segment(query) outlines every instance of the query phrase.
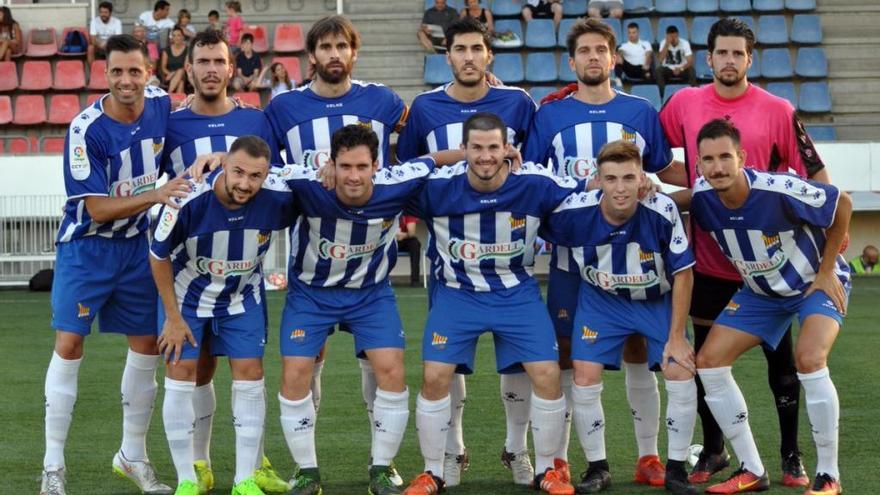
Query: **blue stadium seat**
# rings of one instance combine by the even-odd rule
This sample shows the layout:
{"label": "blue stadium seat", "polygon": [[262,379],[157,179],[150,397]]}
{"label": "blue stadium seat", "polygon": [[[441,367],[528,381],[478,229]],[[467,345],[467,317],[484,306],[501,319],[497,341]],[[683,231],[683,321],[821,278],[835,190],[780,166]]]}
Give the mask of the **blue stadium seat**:
{"label": "blue stadium seat", "polygon": [[440,54],[426,55],[425,61],[424,76],[424,83],[434,85],[444,84],[453,80],[453,75],[450,67],[446,61],[446,55]]}
{"label": "blue stadium seat", "polygon": [[708,42],[708,35],[713,24],[719,20],[719,18],[714,16],[699,16],[693,18],[691,29],[691,38],[688,39],[693,46],[707,46]]}
{"label": "blue stadium seat", "polygon": [[791,103],[793,107],[797,108],[797,96],[794,84],[791,82],[772,82],[767,84],[766,90],[776,96],[787,99]]}
{"label": "blue stadium seat", "polygon": [[557,80],[557,75],[556,56],[551,52],[533,52],[528,54],[526,60],[525,79],[530,82],[535,83],[543,83],[552,82]]}
{"label": "blue stadium seat", "polygon": [[768,79],[787,79],[793,77],[793,72],[791,59],[788,48],[768,48],[763,51],[763,57],[761,61],[764,77]]}
{"label": "blue stadium seat", "polygon": [[699,50],[694,53],[695,71],[697,79],[701,81],[711,81],[713,78],[713,74],[711,68],[706,60],[708,52],[707,50]]}
{"label": "blue stadium seat", "polygon": [[647,99],[659,112],[662,102],[658,86],[654,84],[645,84],[641,85],[634,85],[631,87],[630,94]]}
{"label": "blue stadium seat", "polygon": [[684,17],[661,17],[658,22],[656,37],[656,42],[659,46],[660,41],[664,39],[666,35],[666,30],[668,26],[673,25],[678,28],[680,38],[689,40],[687,24]]}
{"label": "blue stadium seat", "polygon": [[653,4],[653,0],[626,0],[624,3],[624,9],[625,13],[634,14],[645,14],[651,12],[654,8]]}
{"label": "blue stadium seat", "polygon": [[832,105],[828,84],[825,82],[806,82],[801,84],[800,91],[798,109],[805,112],[814,113],[826,113],[831,111]]}
{"label": "blue stadium seat", "polygon": [[618,41],[618,45],[627,41],[628,25],[635,22],[639,27],[640,39],[645,40],[649,42],[653,42],[654,38],[653,30],[651,24],[650,19],[644,17],[634,18],[624,19],[622,23],[622,30],[621,37]]}
{"label": "blue stadium seat", "polygon": [[522,29],[522,25],[519,19],[501,19],[496,21],[495,22],[495,33],[503,33],[509,31],[513,32],[519,39],[521,45],[524,39],[524,34]]}
{"label": "blue stadium seat", "polygon": [[798,49],[795,67],[795,72],[799,77],[814,78],[823,78],[828,77],[828,61],[824,49],[819,47],[803,47]]}
{"label": "blue stadium seat", "polygon": [[569,66],[568,62],[568,58],[569,58],[567,53],[561,53],[559,62],[558,67],[558,80],[564,83],[576,82],[577,78],[575,74]]}
{"label": "blue stadium seat", "polygon": [[780,12],[784,10],[784,0],[753,0],[752,9],[757,12],[763,13],[776,12]]}
{"label": "blue stadium seat", "polygon": [[557,91],[557,88],[554,86],[532,86],[529,92],[534,101],[539,104],[542,99],[547,95]]}
{"label": "blue stadium seat", "polygon": [[526,29],[525,46],[531,48],[550,48],[555,47],[557,42],[554,22],[550,19],[534,19],[526,24]]}
{"label": "blue stadium seat", "polygon": [[496,77],[506,84],[519,83],[524,80],[524,69],[522,59],[520,53],[503,53],[495,55],[492,71]]}
{"label": "blue stadium seat", "polygon": [[524,0],[493,0],[491,10],[494,16],[499,17],[519,17],[521,13],[524,4],[525,4]]}
{"label": "blue stadium seat", "polygon": [[587,4],[588,4],[587,0],[567,0],[563,2],[563,15],[566,17],[577,17],[584,16],[588,11]]}
{"label": "blue stadium seat", "polygon": [[655,5],[655,10],[661,14],[680,14],[686,12],[686,0],[656,0]]}
{"label": "blue stadium seat", "polygon": [[781,15],[765,15],[758,18],[758,26],[756,38],[759,43],[765,45],[785,45],[789,42],[787,26],[785,16]]}
{"label": "blue stadium seat", "polygon": [[816,0],[785,0],[785,8],[792,11],[807,12],[816,10]]}
{"label": "blue stadium seat", "polygon": [[615,34],[615,37],[619,45],[624,39],[624,36],[621,19],[613,18],[608,18],[603,18],[602,21],[611,26],[611,27]]}
{"label": "blue stadium seat", "polygon": [[754,48],[752,56],[752,64],[747,73],[747,77],[751,80],[755,80],[761,77],[762,73],[762,65],[761,61],[760,50]]}
{"label": "blue stadium seat", "polygon": [[664,89],[664,93],[662,103],[665,104],[672,96],[674,94],[680,90],[690,86],[686,84],[667,84]]}
{"label": "blue stadium seat", "polygon": [[690,13],[697,14],[705,14],[714,13],[719,10],[719,4],[718,0],[687,0],[687,9]]}
{"label": "blue stadium seat", "polygon": [[567,44],[567,36],[572,26],[578,19],[562,19],[558,30],[557,37],[557,44],[559,47],[566,48]]}
{"label": "blue stadium seat", "polygon": [[720,0],[719,7],[722,12],[729,13],[746,13],[752,11],[752,6],[750,0]]}
{"label": "blue stadium seat", "polygon": [[732,15],[734,16],[730,16],[730,17],[738,19],[742,21],[747,24],[750,29],[754,32],[755,30],[755,26],[754,19],[749,15]]}
{"label": "blue stadium seat", "polygon": [[806,128],[808,135],[815,141],[837,141],[838,139],[836,128],[832,126],[814,125],[808,125]]}
{"label": "blue stadium seat", "polygon": [[820,19],[818,15],[808,14],[798,14],[793,16],[791,40],[796,43],[801,44],[818,44],[822,42],[823,37]]}

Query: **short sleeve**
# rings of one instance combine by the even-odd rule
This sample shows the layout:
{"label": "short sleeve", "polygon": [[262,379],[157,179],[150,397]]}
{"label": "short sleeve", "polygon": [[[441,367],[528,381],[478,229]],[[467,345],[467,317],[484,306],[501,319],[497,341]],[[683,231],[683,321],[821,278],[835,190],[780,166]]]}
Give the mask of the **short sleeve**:
{"label": "short sleeve", "polygon": [[584,192],[571,193],[554,212],[549,215],[542,223],[539,233],[540,237],[554,244],[571,247],[577,247],[577,225],[585,210],[582,208],[575,206],[580,200],[582,196],[588,194]]}
{"label": "short sleeve", "polygon": [[105,167],[106,155],[103,144],[99,139],[95,139],[90,135],[82,136],[86,131],[75,124],[72,124],[65,141],[64,168],[64,174],[65,188],[69,199],[87,196],[109,196],[109,181]]}
{"label": "short sleeve", "polygon": [[673,157],[671,149],[663,130],[660,119],[656,111],[652,106],[647,109],[646,126],[648,135],[646,140],[648,145],[643,161],[645,171],[651,173],[658,173],[667,167],[671,162]]}
{"label": "short sleeve", "polygon": [[558,177],[551,175],[551,171],[546,171],[549,179],[544,181],[545,185],[544,196],[542,203],[542,209],[545,213],[549,213],[556,209],[572,193],[583,189],[580,186],[581,182],[569,177]]}
{"label": "short sleeve", "polygon": [[152,256],[160,260],[167,259],[176,246],[183,242],[185,237],[184,228],[185,221],[180,217],[186,213],[181,209],[171,207],[164,205],[160,210],[154,222],[153,234],[150,246],[150,251]]}
{"label": "short sleeve", "polygon": [[687,40],[681,39],[680,42],[682,46],[683,57],[687,57],[693,55],[693,53],[690,44]]}
{"label": "short sleeve", "polygon": [[793,176],[782,175],[779,179],[785,180],[784,187],[791,192],[787,194],[781,194],[786,212],[795,220],[820,228],[829,228],[834,221],[839,197],[839,189],[835,186],[814,181],[800,179]]}
{"label": "short sleeve", "polygon": [[408,121],[398,136],[396,152],[398,160],[403,162],[419,156],[426,152],[421,145],[421,131],[418,120],[420,104],[420,99],[416,98],[413,102],[412,108],[410,110]]}
{"label": "short sleeve", "polygon": [[262,127],[259,134],[262,139],[268,144],[270,151],[270,163],[273,165],[279,165],[283,163],[280,153],[280,148],[277,141],[270,122],[264,115],[262,122]]}
{"label": "short sleeve", "polygon": [[97,35],[98,34],[96,25],[97,21],[94,17],[90,22],[89,35],[93,37]]}
{"label": "short sleeve", "polygon": [[681,120],[679,117],[679,108],[684,100],[684,92],[678,92],[672,96],[666,104],[661,109],[659,116],[660,122],[667,141],[668,145],[672,147],[685,147],[685,140],[684,131],[681,125]]}
{"label": "short sleeve", "polygon": [[787,119],[776,127],[783,133],[776,142],[781,144],[781,151],[783,155],[783,163],[800,175],[810,178],[825,168],[825,166],[818,153],[813,142],[793,108],[787,103]]}
{"label": "short sleeve", "polygon": [[669,244],[669,249],[665,255],[666,259],[666,263],[670,268],[670,273],[674,274],[682,270],[689,268],[695,264],[695,259],[689,244],[682,220],[677,209],[671,201],[668,203],[672,206],[672,210],[669,215],[670,218],[664,219],[666,233]]}
{"label": "short sleeve", "polygon": [[541,130],[547,128],[542,123],[542,113],[539,109],[532,120],[523,145],[522,150],[523,161],[532,162],[546,165],[549,157],[548,149],[549,145]]}

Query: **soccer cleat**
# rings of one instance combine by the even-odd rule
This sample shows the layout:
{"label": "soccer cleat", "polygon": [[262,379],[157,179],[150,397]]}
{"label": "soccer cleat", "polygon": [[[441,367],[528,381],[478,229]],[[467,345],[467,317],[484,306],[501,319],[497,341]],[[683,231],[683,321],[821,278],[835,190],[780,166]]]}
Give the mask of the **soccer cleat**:
{"label": "soccer cleat", "polygon": [[534,469],[531,463],[528,451],[524,450],[516,453],[512,453],[503,448],[501,454],[501,461],[504,466],[512,471],[514,483],[520,485],[531,485],[535,476]]}
{"label": "soccer cleat", "polygon": [[664,486],[666,491],[674,495],[697,495],[700,491],[688,482],[688,475],[683,465],[683,461],[678,462],[670,461],[666,467],[664,479]]}
{"label": "soccer cleat", "polygon": [[262,491],[256,482],[255,478],[252,476],[234,485],[231,492],[231,495],[265,495],[264,491]]}
{"label": "soccer cleat", "polygon": [[445,484],[443,480],[433,475],[432,471],[428,471],[417,476],[403,492],[403,495],[434,495],[440,492],[443,488]]}
{"label": "soccer cleat", "polygon": [[113,470],[117,475],[134,483],[143,494],[152,495],[159,495],[172,494],[173,490],[168,486],[158,481],[155,471],[151,464],[147,461],[131,461],[125,458],[122,452],[120,451],[115,454],[112,462]]}
{"label": "soccer cleat", "polygon": [[611,487],[612,482],[610,473],[608,470],[607,462],[603,461],[590,463],[586,472],[582,473],[580,482],[576,485],[575,489],[578,494],[593,493],[597,493],[606,490]]}
{"label": "soccer cleat", "polygon": [[282,494],[286,493],[291,489],[291,485],[278,475],[274,469],[266,456],[263,456],[260,467],[255,470],[253,474],[253,479],[262,492],[272,494]]}
{"label": "soccer cleat", "polygon": [[717,454],[713,454],[709,453],[704,449],[700,454],[697,461],[688,478],[689,482],[693,484],[700,484],[707,483],[712,476],[730,466],[730,457],[726,449],[722,449],[721,453]]}
{"label": "soccer cleat", "polygon": [[199,487],[199,494],[204,495],[211,491],[214,486],[214,479],[213,472],[206,460],[196,460],[194,463],[194,469],[196,474],[198,487]]}
{"label": "soccer cleat", "polygon": [[537,476],[534,480],[534,485],[538,490],[551,495],[575,495],[575,489],[570,482],[570,476],[568,472],[567,463],[559,459],[554,460],[563,463],[561,464],[554,462],[555,466],[561,469],[549,468],[543,473]]}
{"label": "soccer cleat", "polygon": [[318,468],[300,468],[293,478],[289,482],[291,489],[287,495],[320,495],[323,493],[320,481],[320,474]]}
{"label": "soccer cleat", "polygon": [[185,480],[180,482],[174,492],[174,495],[198,495],[200,489],[197,483],[189,480]]}
{"label": "soccer cleat", "polygon": [[370,468],[370,481],[368,491],[368,495],[398,495],[402,492],[394,483],[391,477],[391,471],[390,466],[379,466],[375,465]]}
{"label": "soccer cleat", "polygon": [[636,483],[649,485],[657,487],[664,486],[666,473],[664,466],[657,455],[646,455],[638,459],[634,478]]}
{"label": "soccer cleat", "polygon": [[467,471],[469,464],[469,457],[466,450],[461,454],[454,454],[446,453],[444,459],[444,481],[446,487],[452,487],[457,486],[460,484],[462,472]]}
{"label": "soccer cleat", "polygon": [[806,491],[804,495],[838,495],[842,493],[842,488],[839,481],[825,473],[818,473],[811,488]]}
{"label": "soccer cleat", "polygon": [[60,469],[49,471],[43,470],[41,478],[41,484],[40,495],[66,495],[66,480],[64,468],[58,468]]}
{"label": "soccer cleat", "polygon": [[706,489],[706,493],[715,494],[727,494],[725,495],[740,493],[766,491],[770,486],[769,479],[766,472],[760,476],[753,473],[742,467],[733,473],[726,481],[711,486]]}
{"label": "soccer cleat", "polygon": [[783,457],[781,464],[783,473],[782,484],[788,487],[809,487],[809,478],[802,463],[799,452],[795,451]]}
{"label": "soccer cleat", "polygon": [[403,487],[404,481],[402,477],[398,471],[393,461],[392,461],[389,467],[389,477],[393,484],[397,487]]}

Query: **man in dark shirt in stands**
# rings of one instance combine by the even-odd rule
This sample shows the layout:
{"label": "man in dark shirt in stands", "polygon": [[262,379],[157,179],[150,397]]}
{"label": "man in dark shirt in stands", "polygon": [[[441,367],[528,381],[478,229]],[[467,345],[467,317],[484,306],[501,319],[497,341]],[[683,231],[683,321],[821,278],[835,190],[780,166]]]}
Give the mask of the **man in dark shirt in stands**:
{"label": "man in dark shirt in stands", "polygon": [[235,91],[255,91],[259,86],[259,75],[262,70],[262,61],[260,56],[253,51],[253,35],[249,33],[245,33],[241,38],[240,46],[241,50],[236,57],[236,74],[232,82],[233,87]]}
{"label": "man in dark shirt in stands", "polygon": [[445,51],[445,47],[446,43],[444,34],[449,24],[458,18],[458,14],[455,8],[447,6],[447,0],[434,0],[434,6],[426,10],[423,16],[421,25],[417,34],[419,40],[422,45],[428,52],[433,53],[440,51]]}

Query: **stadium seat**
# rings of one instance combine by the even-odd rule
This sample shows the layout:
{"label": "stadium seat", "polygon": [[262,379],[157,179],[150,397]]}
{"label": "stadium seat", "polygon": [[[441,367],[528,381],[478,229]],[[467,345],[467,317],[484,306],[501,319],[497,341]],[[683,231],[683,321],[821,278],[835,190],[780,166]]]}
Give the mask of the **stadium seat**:
{"label": "stadium seat", "polygon": [[184,93],[169,93],[169,96],[171,100],[172,104],[172,109],[176,105],[182,102],[186,99],[187,95]]}
{"label": "stadium seat", "polygon": [[805,112],[812,113],[826,113],[831,111],[832,105],[829,89],[827,82],[806,82],[801,84],[798,102],[798,109]]}
{"label": "stadium seat", "polygon": [[13,137],[7,139],[7,152],[13,154],[26,154],[31,152],[31,147],[30,140],[25,137]]}
{"label": "stadium seat", "polygon": [[569,58],[567,53],[561,53],[559,62],[558,67],[558,80],[564,83],[568,83],[577,81],[577,78],[575,74],[571,69],[568,63],[568,58]]}
{"label": "stadium seat", "polygon": [[726,13],[745,13],[750,12],[752,8],[750,0],[720,0],[719,5],[720,11]]}
{"label": "stadium seat", "polygon": [[242,29],[239,38],[246,33],[252,34],[254,38],[253,45],[253,52],[260,54],[264,54],[269,51],[268,38],[265,26],[261,25],[245,25]]}
{"label": "stadium seat", "polygon": [[[557,34],[557,46],[564,48],[568,47],[567,46],[567,36],[572,26],[578,19],[570,19],[566,18],[561,21]],[[496,31],[498,30],[497,26],[498,24],[496,22]]]}
{"label": "stadium seat", "polygon": [[794,43],[803,44],[817,44],[821,43],[823,39],[820,19],[818,15],[808,14],[798,14],[793,16],[791,39]]}
{"label": "stadium seat", "polygon": [[563,4],[563,15],[566,17],[578,17],[586,15],[588,11],[587,4],[588,4],[587,0],[565,0]]}
{"label": "stadium seat", "polygon": [[707,46],[708,42],[708,35],[713,24],[719,20],[719,18],[714,16],[699,16],[693,18],[691,29],[691,38],[688,39],[693,46]]}
{"label": "stadium seat", "polygon": [[551,48],[555,46],[557,42],[554,22],[550,19],[534,19],[526,24],[525,46],[529,48]]}
{"label": "stadium seat", "polygon": [[519,17],[525,3],[523,0],[493,0],[491,8],[494,16],[501,17]]}
{"label": "stadium seat", "polygon": [[837,141],[838,139],[836,128],[832,126],[814,125],[808,125],[806,128],[808,135],[815,141]]}
{"label": "stadium seat", "polygon": [[557,88],[554,86],[532,86],[529,91],[530,95],[537,104],[540,104],[540,101],[547,95],[557,91]]}
{"label": "stadium seat", "polygon": [[624,9],[625,13],[632,14],[645,14],[653,11],[653,0],[626,0],[624,3]]}
{"label": "stadium seat", "polygon": [[67,27],[63,29],[61,36],[58,40],[59,46],[58,55],[64,57],[86,57],[87,51],[68,53],[61,50],[67,37],[68,33],[75,31],[79,31],[83,36],[87,43],[88,43],[90,39],[88,27],[76,26],[74,27]]}
{"label": "stadium seat", "polygon": [[524,69],[522,59],[520,53],[502,53],[495,56],[492,71],[498,78],[506,84],[519,83],[524,80]]}
{"label": "stadium seat", "polygon": [[18,125],[37,125],[45,123],[47,118],[44,97],[41,95],[19,95],[15,101],[13,124]]}
{"label": "stadium seat", "polygon": [[86,106],[90,106],[100,99],[105,95],[101,93],[90,93],[87,97],[86,102]]}
{"label": "stadium seat", "polygon": [[[56,32],[54,28],[37,28],[31,29],[27,36],[28,40],[27,47],[25,54],[28,58],[50,57],[56,55],[58,47]],[[40,43],[40,38],[44,38],[45,43]]]}
{"label": "stadium seat", "polygon": [[761,61],[760,50],[754,48],[752,56],[752,64],[747,73],[748,79],[752,80],[756,80],[762,76],[762,65]]}
{"label": "stadium seat", "polygon": [[0,92],[5,92],[17,89],[19,84],[17,66],[15,61],[0,61]]}
{"label": "stadium seat", "polygon": [[719,10],[718,0],[687,0],[687,11],[694,14],[705,14],[714,13]]}
{"label": "stadium seat", "polygon": [[699,50],[694,53],[695,72],[697,79],[701,81],[711,81],[713,78],[712,70],[706,59],[708,52],[707,50]]}
{"label": "stadium seat", "polygon": [[798,49],[797,54],[795,68],[795,72],[798,76],[808,78],[824,78],[828,76],[828,61],[824,49],[819,47],[803,47]]}
{"label": "stadium seat", "polygon": [[261,96],[259,92],[253,91],[249,92],[238,92],[233,95],[243,103],[253,106],[257,108],[261,108],[262,106]]}
{"label": "stadium seat", "polygon": [[447,64],[446,55],[440,54],[433,54],[425,56],[424,79],[424,83],[431,85],[437,85],[446,83],[452,81],[453,75],[450,66]]}
{"label": "stadium seat", "polygon": [[90,66],[88,88],[91,90],[104,91],[108,90],[108,83],[106,77],[106,60],[94,60]]}
{"label": "stadium seat", "polygon": [[[496,49],[506,49],[505,48],[518,49],[522,47],[524,40],[524,34],[522,28],[522,24],[519,19],[502,19],[495,22],[495,31],[496,35],[503,33],[511,32],[515,35],[516,39],[510,41],[514,41],[518,40],[518,43],[514,43],[509,46],[498,46],[493,40],[493,48]],[[569,22],[569,23],[574,21],[571,19],[563,19],[563,23]]]}
{"label": "stadium seat", "polygon": [[768,79],[784,79],[791,78],[793,74],[791,59],[788,48],[768,48],[763,51],[763,57],[761,61],[763,76]]}
{"label": "stadium seat", "polygon": [[797,96],[794,84],[791,82],[772,82],[767,84],[766,90],[770,93],[776,96],[787,99],[791,103],[793,107],[797,108]]}
{"label": "stadium seat", "polygon": [[631,87],[630,94],[644,98],[648,100],[653,105],[655,109],[660,110],[662,101],[660,96],[660,92],[658,86],[654,84],[645,84],[641,85],[634,85]]}
{"label": "stadium seat", "polygon": [[669,84],[665,86],[664,91],[662,103],[665,104],[674,94],[682,89],[689,87],[689,85],[685,84]]}
{"label": "stadium seat", "polygon": [[794,11],[805,12],[814,11],[816,8],[816,0],[785,0],[785,7],[787,10]]}
{"label": "stadium seat", "polygon": [[752,7],[753,11],[762,13],[775,12],[780,12],[784,10],[784,0],[753,0]]}
{"label": "stadium seat", "polygon": [[552,82],[557,80],[557,75],[556,56],[551,52],[534,52],[528,54],[526,60],[525,79],[530,82],[535,83],[543,83]]}
{"label": "stadium seat", "polygon": [[49,100],[49,110],[47,122],[50,124],[65,125],[69,124],[76,116],[80,111],[79,95],[75,94],[52,94]]}
{"label": "stadium seat", "polygon": [[42,153],[51,154],[61,154],[64,152],[65,136],[46,136],[41,138],[39,148]]}
{"label": "stadium seat", "polygon": [[85,72],[82,60],[61,60],[56,63],[55,68],[55,75],[52,87],[56,90],[76,90],[83,89],[86,85]]}
{"label": "stadium seat", "polygon": [[279,62],[283,64],[285,67],[291,80],[295,81],[298,85],[302,83],[303,77],[299,57],[293,56],[287,57],[274,57],[271,63]]}
{"label": "stadium seat", "polygon": [[656,0],[655,5],[655,10],[662,15],[667,14],[680,14],[686,12],[686,0]]}
{"label": "stadium seat", "polygon": [[603,18],[602,21],[610,26],[614,32],[618,44],[623,40],[622,25],[621,19],[613,18],[609,17],[607,18]]}
{"label": "stadium seat", "polygon": [[755,26],[754,19],[749,15],[731,15],[733,16],[728,16],[730,17],[738,19],[742,21],[754,32],[755,30]]}
{"label": "stadium seat", "polygon": [[758,43],[765,45],[785,45],[789,42],[787,25],[784,15],[765,15],[758,18],[758,27],[756,37]]}
{"label": "stadium seat", "polygon": [[618,41],[618,45],[627,41],[628,25],[635,22],[639,27],[639,33],[640,39],[651,42],[655,39],[650,19],[643,17],[637,18],[630,18],[622,20],[622,30],[621,37]]}
{"label": "stadium seat", "polygon": [[39,61],[29,60],[24,62],[22,69],[22,74],[19,89],[31,91],[44,91],[49,89],[52,85],[52,75],[50,62],[46,61]]}
{"label": "stadium seat", "polygon": [[13,118],[12,106],[12,102],[10,96],[6,95],[0,95],[0,125],[5,125],[11,123]]}
{"label": "stadium seat", "polygon": [[684,17],[661,17],[658,22],[656,37],[656,43],[658,44],[666,37],[666,28],[671,25],[677,26],[680,38],[689,40],[688,35],[688,29]]}
{"label": "stadium seat", "polygon": [[295,23],[276,24],[274,35],[273,44],[274,53],[292,53],[304,51],[305,45],[301,24]]}

